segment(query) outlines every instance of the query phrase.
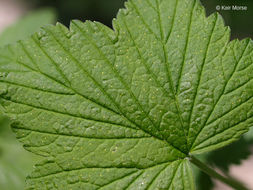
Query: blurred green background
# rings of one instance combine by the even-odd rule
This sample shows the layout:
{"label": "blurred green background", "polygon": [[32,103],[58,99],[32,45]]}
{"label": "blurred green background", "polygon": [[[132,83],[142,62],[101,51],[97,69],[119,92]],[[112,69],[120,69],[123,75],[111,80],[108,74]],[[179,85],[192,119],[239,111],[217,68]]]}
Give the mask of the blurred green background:
{"label": "blurred green background", "polygon": [[[88,20],[94,20],[99,21],[111,27],[112,19],[115,18],[119,8],[123,8],[125,0],[0,0],[0,47],[24,38],[39,30],[42,25],[51,23],[54,24],[56,20],[68,26],[71,19],[78,19],[83,21]],[[40,160],[39,156],[32,155],[23,149],[21,144],[16,140],[10,128],[10,122],[0,114],[0,190],[22,190],[24,186],[25,177],[31,172],[34,164]],[[231,39],[237,38],[241,39],[247,37],[253,38],[253,0],[200,0],[206,8],[207,16],[214,12],[217,6],[228,5],[242,5],[247,6],[247,11],[218,11],[224,18],[226,25],[230,26],[232,32]],[[252,154],[253,134],[253,129],[250,133],[246,134],[240,141],[215,152],[203,155],[199,158],[224,172],[229,172],[229,167],[233,164],[240,164],[242,160],[246,159]],[[210,178],[195,168],[196,172],[196,182],[200,190],[205,190],[214,189],[214,183]],[[18,19],[15,24],[8,25]],[[0,111],[1,114],[1,106]]]}
{"label": "blurred green background", "polygon": [[[55,7],[57,11],[59,18],[58,20],[66,25],[69,25],[70,20],[75,19],[86,20],[86,19],[99,21],[107,25],[107,26],[111,26],[111,20],[116,16],[118,9],[124,6],[124,0],[27,0],[31,8],[46,7]],[[230,26],[232,30],[232,38],[238,38],[253,37],[253,0],[200,0],[206,8],[208,15],[216,11],[216,5],[244,5],[248,7],[248,11],[219,11],[223,16],[225,20],[226,24]]]}

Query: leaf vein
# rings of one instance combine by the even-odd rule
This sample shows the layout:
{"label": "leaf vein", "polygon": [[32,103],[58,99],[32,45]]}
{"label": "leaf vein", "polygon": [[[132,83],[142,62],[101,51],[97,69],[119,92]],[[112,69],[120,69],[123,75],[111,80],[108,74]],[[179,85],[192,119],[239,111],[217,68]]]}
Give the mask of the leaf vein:
{"label": "leaf vein", "polygon": [[200,75],[199,73],[200,77],[198,78],[196,92],[194,94],[193,103],[190,110],[189,123],[189,125],[187,135],[187,144],[188,146],[189,135],[190,127],[191,129],[192,117],[193,111],[195,107],[196,101],[200,86],[203,72],[205,64],[206,64],[206,61],[209,49],[212,39],[213,34],[217,23],[218,17],[218,15],[216,15],[216,18],[211,31],[209,40],[208,41],[204,56],[203,62],[201,66]]}

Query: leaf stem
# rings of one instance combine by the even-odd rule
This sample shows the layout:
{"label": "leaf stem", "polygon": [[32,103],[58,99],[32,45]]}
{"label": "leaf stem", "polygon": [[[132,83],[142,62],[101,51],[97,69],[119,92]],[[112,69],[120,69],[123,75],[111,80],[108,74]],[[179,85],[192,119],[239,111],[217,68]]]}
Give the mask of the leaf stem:
{"label": "leaf stem", "polygon": [[192,163],[196,165],[197,167],[208,175],[217,179],[226,184],[234,189],[239,190],[249,190],[244,185],[239,182],[238,182],[231,178],[226,176],[226,177],[220,174],[213,169],[211,168],[207,165],[202,162],[193,156],[190,156],[189,159]]}

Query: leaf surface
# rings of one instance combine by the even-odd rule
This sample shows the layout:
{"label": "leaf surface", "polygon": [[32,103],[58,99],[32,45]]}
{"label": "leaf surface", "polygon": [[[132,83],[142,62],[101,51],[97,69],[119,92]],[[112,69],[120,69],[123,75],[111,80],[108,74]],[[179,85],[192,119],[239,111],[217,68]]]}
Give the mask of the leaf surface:
{"label": "leaf surface", "polygon": [[187,157],[191,154],[205,152],[219,148],[236,140],[252,126],[253,84],[252,60],[253,54],[253,42],[248,39],[241,41],[236,40],[229,42],[230,30],[224,26],[222,18],[216,13],[206,18],[204,10],[199,1],[191,0],[129,0],[126,4],[126,9],[120,10],[117,17],[113,22],[114,31],[97,22],[88,22],[72,21],[69,29],[60,24],[44,28],[30,38],[0,51],[0,102],[6,113],[14,121],[12,126],[21,142],[32,152],[45,156],[45,160],[36,166],[36,170],[27,179],[27,189],[178,189],[195,189]]}
{"label": "leaf surface", "polygon": [[[22,146],[17,140],[13,134],[10,128],[10,122],[6,118],[2,116],[2,111],[0,108],[0,186],[1,190],[17,190],[24,189],[26,176],[32,171],[34,164],[41,158],[23,149]],[[0,46],[3,47],[4,45],[16,42],[16,41],[24,39],[35,32],[39,30],[40,27],[46,24],[53,23],[56,17],[53,11],[49,9],[44,9],[37,11],[33,12],[27,15],[23,18],[19,20],[14,24],[4,30],[0,35]]]}
{"label": "leaf surface", "polygon": [[19,143],[13,134],[10,129],[9,121],[1,116],[0,117],[0,172],[0,184],[1,190],[17,190],[24,189],[26,176],[33,170],[33,166],[39,159],[39,157],[23,149],[22,145]]}

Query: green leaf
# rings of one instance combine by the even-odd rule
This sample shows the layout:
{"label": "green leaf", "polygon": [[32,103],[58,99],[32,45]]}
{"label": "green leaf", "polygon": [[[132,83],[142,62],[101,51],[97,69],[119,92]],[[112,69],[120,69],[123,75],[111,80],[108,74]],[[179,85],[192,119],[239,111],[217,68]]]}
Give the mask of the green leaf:
{"label": "green leaf", "polygon": [[[250,150],[253,144],[253,140],[252,136],[253,132],[253,128],[251,127],[249,131],[243,135],[241,139],[231,144],[230,145],[217,150],[200,155],[198,158],[212,166],[221,170],[225,173],[229,172],[229,167],[233,164],[237,164],[237,165],[241,164],[242,161],[247,159],[251,154]],[[197,185],[199,185],[199,188],[202,189],[208,190],[212,189],[213,185],[213,184],[209,176],[202,172],[196,170],[194,172],[196,176]],[[231,152],[233,156],[228,156],[231,155]]]}
{"label": "green leaf", "polygon": [[4,30],[0,35],[0,46],[5,46],[3,45],[11,44],[19,40],[22,40],[27,37],[31,35],[39,30],[41,26],[51,23],[53,23],[56,21],[56,17],[54,11],[51,9],[42,9],[30,13],[28,14],[23,18],[19,20],[14,24]]}
{"label": "green leaf", "polygon": [[0,184],[1,190],[17,190],[24,189],[25,184],[24,182],[27,175],[32,171],[33,167],[34,164],[39,160],[38,156],[36,156],[24,150],[21,145],[17,140],[10,130],[9,121],[5,118],[1,117],[0,122],[0,176]]}
{"label": "green leaf", "polygon": [[253,128],[249,128],[251,129],[244,135],[244,138],[247,143],[251,143],[252,145],[253,141]]}
{"label": "green leaf", "polygon": [[[10,122],[6,118],[2,116],[2,111],[0,108],[0,190],[17,190],[24,189],[26,176],[31,172],[35,163],[40,160],[40,157],[30,153],[22,148],[22,146],[17,140],[11,131],[10,126]],[[3,46],[7,44],[12,43],[18,40],[24,39],[36,31],[42,26],[49,23],[53,23],[55,19],[55,15],[53,11],[49,9],[44,9],[29,14],[15,24],[6,29],[0,36],[0,46]]]}
{"label": "green leaf", "polygon": [[[45,27],[29,39],[0,50],[0,102],[5,112],[13,120],[12,127],[27,150],[46,157],[43,161],[37,165],[35,170],[27,179],[27,189],[179,189],[195,189],[191,170],[188,160],[192,155],[217,149],[235,141],[252,126],[253,118],[253,71],[253,42],[249,39],[229,42],[230,32],[219,15],[214,14],[206,18],[204,10],[198,0],[129,0],[126,4],[126,8],[119,11],[117,18],[113,21],[114,31],[99,23],[72,21],[69,30],[61,24]],[[199,166],[204,165],[194,159]],[[210,171],[206,166],[204,171]]]}

